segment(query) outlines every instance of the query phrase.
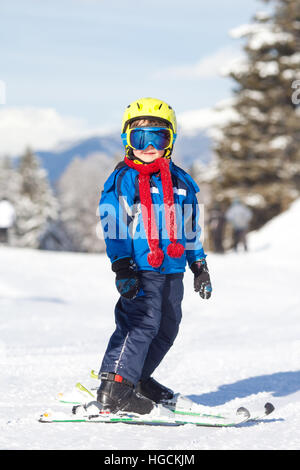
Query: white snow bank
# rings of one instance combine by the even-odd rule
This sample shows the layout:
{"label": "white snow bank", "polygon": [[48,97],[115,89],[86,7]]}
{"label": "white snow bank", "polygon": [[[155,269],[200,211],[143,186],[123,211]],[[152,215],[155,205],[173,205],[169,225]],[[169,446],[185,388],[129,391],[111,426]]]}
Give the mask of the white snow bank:
{"label": "white snow bank", "polygon": [[299,241],[300,225],[300,200],[296,200],[291,206],[289,210],[281,214],[269,222],[260,230],[256,232],[252,232],[249,236],[251,247],[254,249],[266,248],[275,255],[284,258],[287,254],[295,258],[300,254],[300,245]]}

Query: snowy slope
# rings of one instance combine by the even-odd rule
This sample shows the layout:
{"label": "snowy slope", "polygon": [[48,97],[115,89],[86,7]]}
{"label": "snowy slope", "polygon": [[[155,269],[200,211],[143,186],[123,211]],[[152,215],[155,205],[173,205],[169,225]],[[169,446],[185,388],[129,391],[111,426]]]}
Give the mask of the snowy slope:
{"label": "snowy slope", "polygon": [[223,256],[209,254],[208,259],[214,287],[213,298],[205,302],[192,290],[192,275],[187,271],[185,279],[184,315],[179,335],[172,349],[155,374],[156,378],[176,390],[188,395],[205,406],[229,409],[244,405],[253,409],[267,401],[273,402],[277,410],[260,424],[249,423],[238,428],[222,429],[198,428],[187,426],[177,428],[139,427],[122,424],[111,425],[78,423],[42,424],[36,420],[45,409],[59,407],[54,400],[57,392],[67,390],[78,381],[90,385],[89,370],[99,367],[109,336],[114,327],[113,308],[117,299],[113,274],[105,256],[46,252],[0,247],[0,390],[0,449],[227,449],[300,449],[300,352],[299,245],[298,241],[300,206],[299,200],[288,211],[272,221],[260,231],[250,235],[250,249],[248,253],[230,253]]}

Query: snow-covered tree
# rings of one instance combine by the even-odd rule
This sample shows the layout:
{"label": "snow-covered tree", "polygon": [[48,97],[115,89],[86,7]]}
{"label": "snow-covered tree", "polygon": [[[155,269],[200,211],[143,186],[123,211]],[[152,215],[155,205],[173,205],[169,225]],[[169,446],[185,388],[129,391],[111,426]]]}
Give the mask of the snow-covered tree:
{"label": "snow-covered tree", "polygon": [[16,229],[17,245],[26,247],[38,248],[40,243],[40,236],[44,233],[46,225],[52,220],[56,220],[58,211],[58,205],[48,181],[46,171],[40,165],[38,159],[30,149],[28,148],[21,157],[18,168],[19,185],[19,191],[18,198],[16,202]]}
{"label": "snow-covered tree", "polygon": [[0,199],[5,198],[9,199],[14,205],[19,197],[19,193],[20,189],[21,179],[18,173],[14,167],[12,158],[8,156],[4,156],[0,158]]}
{"label": "snow-covered tree", "polygon": [[293,200],[300,196],[300,108],[294,99],[296,82],[300,79],[300,0],[264,0],[271,7],[268,12],[258,12],[251,24],[240,26],[230,33],[236,38],[245,38],[244,59],[237,61],[229,67],[228,74],[235,82],[233,108],[238,117],[224,126],[215,148],[219,158],[219,168],[218,177],[214,180],[212,192],[215,200],[228,202],[237,196],[254,209],[253,228],[258,228],[274,216],[286,209]]}
{"label": "snow-covered tree", "polygon": [[94,154],[85,159],[75,158],[68,167],[58,182],[58,195],[61,207],[61,219],[68,232],[73,242],[75,249],[85,252],[102,252],[105,248],[105,242],[99,237],[98,224],[99,226],[98,206],[101,193],[105,181],[113,168],[114,161],[105,155],[101,154]]}

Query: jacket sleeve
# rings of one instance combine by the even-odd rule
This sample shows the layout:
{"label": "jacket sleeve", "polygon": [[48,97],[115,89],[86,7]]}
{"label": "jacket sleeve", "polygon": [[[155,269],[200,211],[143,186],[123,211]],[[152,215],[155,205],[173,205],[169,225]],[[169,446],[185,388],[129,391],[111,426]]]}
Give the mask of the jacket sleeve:
{"label": "jacket sleeve", "polygon": [[132,194],[134,185],[124,182],[123,174],[123,170],[115,170],[108,179],[105,184],[100,198],[99,209],[100,216],[107,254],[112,263],[120,258],[132,257],[133,253],[133,249],[132,238],[130,234],[130,224],[132,221],[131,210],[134,194]]}
{"label": "jacket sleeve", "polygon": [[202,231],[199,223],[200,211],[199,204],[195,193],[199,192],[199,188],[195,182],[189,176],[189,196],[186,201],[184,217],[185,227],[186,249],[186,255],[189,266],[194,262],[198,260],[206,257],[201,240],[201,235]]}

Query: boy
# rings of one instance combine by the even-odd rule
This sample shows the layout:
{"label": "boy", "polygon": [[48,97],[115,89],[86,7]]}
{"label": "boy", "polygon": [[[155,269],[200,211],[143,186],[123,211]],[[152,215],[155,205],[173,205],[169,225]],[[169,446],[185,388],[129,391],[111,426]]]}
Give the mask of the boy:
{"label": "boy", "polygon": [[176,137],[177,127],[175,113],[167,103],[154,98],[143,98],[130,104],[124,114],[122,126],[122,138],[126,152],[125,157],[105,183],[100,202],[100,213],[108,255],[112,263],[112,269],[116,276],[116,286],[120,296],[115,308],[116,329],[111,337],[100,368],[101,385],[98,390],[97,399],[101,408],[112,412],[123,411],[145,414],[150,413],[155,404],[173,398],[173,392],[153,379],[152,374],[172,345],[177,334],[181,317],[181,304],[183,296],[183,275],[187,261],[194,275],[194,289],[203,298],[209,298],[212,290],[204,252],[200,239],[201,230],[198,224],[198,208],[196,196],[199,188],[189,175],[173,163],[170,159]]}

